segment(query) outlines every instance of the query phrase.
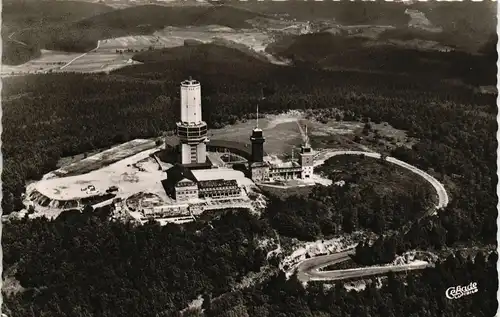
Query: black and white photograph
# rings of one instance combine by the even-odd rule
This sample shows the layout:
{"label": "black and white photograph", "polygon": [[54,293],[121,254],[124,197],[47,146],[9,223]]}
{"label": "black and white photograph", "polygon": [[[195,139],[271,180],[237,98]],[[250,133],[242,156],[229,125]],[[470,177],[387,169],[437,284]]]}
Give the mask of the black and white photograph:
{"label": "black and white photograph", "polygon": [[1,0],[1,286],[0,317],[498,317],[498,212],[497,1],[338,0],[310,1],[302,0]]}

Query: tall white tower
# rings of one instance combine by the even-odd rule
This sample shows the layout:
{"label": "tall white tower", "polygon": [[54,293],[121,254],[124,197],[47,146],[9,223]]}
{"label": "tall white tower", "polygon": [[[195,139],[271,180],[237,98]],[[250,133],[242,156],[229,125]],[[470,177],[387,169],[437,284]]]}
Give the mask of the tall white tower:
{"label": "tall white tower", "polygon": [[305,132],[305,138],[304,143],[301,148],[300,159],[301,168],[302,168],[301,174],[301,178],[304,179],[311,179],[313,175],[314,171],[314,158],[312,150],[309,141],[309,139],[307,131],[307,127],[306,125]]}
{"label": "tall white tower", "polygon": [[183,164],[206,163],[206,142],[208,142],[207,133],[207,126],[206,122],[202,121],[201,94],[201,86],[199,82],[190,78],[191,79],[181,82],[180,92],[181,96],[180,102],[181,110],[181,115],[180,122],[177,122],[177,135],[180,141],[181,163]]}

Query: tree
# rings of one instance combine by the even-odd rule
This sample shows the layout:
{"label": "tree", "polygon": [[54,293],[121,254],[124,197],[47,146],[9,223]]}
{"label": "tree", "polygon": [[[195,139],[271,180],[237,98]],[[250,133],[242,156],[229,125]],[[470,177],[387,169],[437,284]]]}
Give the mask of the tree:
{"label": "tree", "polygon": [[94,212],[94,208],[90,205],[85,205],[82,211],[84,215],[85,214],[92,214]]}

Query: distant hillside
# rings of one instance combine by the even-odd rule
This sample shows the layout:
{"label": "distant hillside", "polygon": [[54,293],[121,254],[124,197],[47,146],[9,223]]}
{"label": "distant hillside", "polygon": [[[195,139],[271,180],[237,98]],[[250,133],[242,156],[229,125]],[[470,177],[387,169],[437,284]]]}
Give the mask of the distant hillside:
{"label": "distant hillside", "polygon": [[[224,69],[224,74],[257,81],[267,71],[273,69],[272,65],[236,48],[211,43],[207,44],[191,45],[157,50],[141,52],[136,55],[132,58],[145,64],[125,68],[117,73],[126,74],[131,74],[135,77],[155,78],[157,76],[164,76],[164,69],[168,68],[169,72],[185,71],[190,72],[194,76],[199,76],[200,72],[204,74],[208,74],[216,76]],[[204,88],[211,86],[208,79],[204,84]],[[179,74],[178,82],[186,75]],[[151,71],[157,69],[158,73]],[[255,93],[259,89],[255,87]]]}
{"label": "distant hillside", "polygon": [[496,81],[496,71],[492,66],[491,60],[495,58],[492,48],[495,39],[491,38],[489,42],[482,47],[487,55],[472,55],[461,52],[450,52],[424,51],[404,48],[393,45],[382,45],[367,39],[335,35],[328,33],[318,33],[299,36],[293,39],[287,38],[283,40],[283,44],[277,43],[268,47],[269,53],[292,60],[296,63],[305,64],[313,67],[334,69],[357,70],[365,72],[385,72],[444,79],[459,79],[468,84],[477,85],[494,85]]}
{"label": "distant hillside", "polygon": [[232,6],[270,15],[279,15],[290,19],[307,20],[312,20],[323,19],[334,20],[343,25],[373,24],[380,25],[391,25],[398,26],[407,24],[409,18],[404,12],[406,8],[405,4],[392,2],[378,1],[371,2],[365,1],[299,1],[240,1],[231,3]]}
{"label": "distant hillside", "polygon": [[[33,27],[19,32],[16,36],[16,40],[28,43],[36,43],[38,48],[77,52],[83,52],[91,49],[96,46],[98,40],[102,39],[133,35],[150,34],[167,26],[195,26],[217,24],[234,28],[243,28],[252,27],[244,21],[259,15],[244,10],[223,6],[198,7],[194,6],[180,7],[171,7],[151,5],[146,5],[117,10],[108,10],[102,14],[83,19],[60,20],[42,27]],[[10,58],[5,60],[5,62],[17,63]],[[58,16],[64,16],[63,12]],[[58,2],[64,4],[66,2]]]}
{"label": "distant hillside", "polygon": [[334,19],[339,23],[344,25],[365,24],[372,24],[402,26],[406,25],[410,18],[405,13],[405,9],[415,9],[424,13],[431,23],[449,30],[454,29],[462,31],[473,31],[479,34],[491,32],[495,28],[497,7],[496,1],[483,1],[479,2],[465,1],[415,1],[411,4],[399,2],[373,1],[314,1],[291,0],[287,1],[245,1],[231,2],[232,6],[256,12],[303,20]]}
{"label": "distant hillside", "polygon": [[11,0],[3,2],[2,23],[2,44],[3,50],[2,63],[7,64],[20,64],[25,62],[40,54],[40,49],[46,47],[46,43],[49,43],[54,40],[48,31],[59,28],[63,28],[67,25],[82,19],[112,11],[114,9],[103,4],[73,1],[41,1]]}
{"label": "distant hillside", "polygon": [[[491,34],[496,32],[497,16],[497,1],[470,2],[472,1],[453,2],[441,1],[416,1],[412,4],[399,3],[382,1],[324,1],[320,2],[312,1],[291,0],[286,2],[272,1],[252,1],[231,3],[236,7],[285,18],[312,21],[325,20],[343,25],[390,25],[395,26],[396,30],[391,30],[391,36],[400,37],[436,40],[445,44],[465,48],[470,51],[475,51],[482,46]],[[442,28],[443,33],[431,34],[433,33],[408,28],[408,24],[411,20],[410,16],[404,12],[408,9],[417,10],[423,13],[434,27]]]}
{"label": "distant hillside", "polygon": [[410,7],[416,9],[424,13],[429,20],[436,26],[442,27],[448,36],[448,41],[453,41],[456,46],[468,46],[474,48],[481,47],[492,33],[496,33],[497,17],[497,1],[482,1],[478,2],[466,1],[452,1],[454,2],[436,1],[422,2],[418,1]]}
{"label": "distant hillside", "polygon": [[167,26],[191,26],[217,24],[239,29],[252,26],[244,21],[250,19],[258,15],[247,11],[225,6],[197,7],[192,6],[182,7],[171,7],[151,5],[144,5],[115,11],[88,19],[76,24],[77,27],[95,27],[118,28],[124,28],[129,31],[141,31],[148,28],[152,31]]}

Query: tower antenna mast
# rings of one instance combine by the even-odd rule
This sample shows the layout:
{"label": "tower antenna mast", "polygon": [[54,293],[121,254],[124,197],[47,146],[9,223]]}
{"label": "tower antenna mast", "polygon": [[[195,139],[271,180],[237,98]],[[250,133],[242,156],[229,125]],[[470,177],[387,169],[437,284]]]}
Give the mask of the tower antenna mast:
{"label": "tower antenna mast", "polygon": [[256,120],[256,128],[260,127],[258,126],[259,114],[259,105],[257,105]]}
{"label": "tower antenna mast", "polygon": [[309,147],[309,142],[308,129],[306,124],[305,127],[305,146],[308,147]]}

